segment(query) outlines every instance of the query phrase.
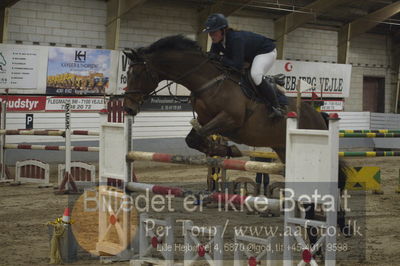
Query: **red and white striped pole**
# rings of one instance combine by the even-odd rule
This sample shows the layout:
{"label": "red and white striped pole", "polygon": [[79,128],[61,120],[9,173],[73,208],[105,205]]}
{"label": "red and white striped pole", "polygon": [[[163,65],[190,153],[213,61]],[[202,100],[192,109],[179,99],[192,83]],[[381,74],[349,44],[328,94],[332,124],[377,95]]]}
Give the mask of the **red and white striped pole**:
{"label": "red and white striped pole", "polygon": [[233,159],[211,158],[207,158],[203,156],[188,156],[158,153],[149,152],[129,151],[126,157],[127,160],[133,160],[152,161],[166,163],[184,164],[191,165],[207,165],[220,168],[227,169],[245,171],[258,173],[281,174],[284,169],[284,165],[280,163],[272,163],[249,161],[239,160]]}
{"label": "red and white striped pole", "polygon": [[[15,149],[36,150],[45,150],[60,151],[64,151],[66,148],[66,146],[61,146],[45,145],[41,145],[21,144],[5,144],[3,149]],[[71,151],[84,152],[99,152],[99,147],[76,146],[70,146]]]}
{"label": "red and white striped pole", "polygon": [[178,197],[183,197],[185,193],[184,189],[173,187],[161,186],[152,184],[148,184],[135,182],[128,182],[126,185],[126,189],[127,191],[136,192],[147,192],[147,191],[154,194],[167,195],[169,194]]}
{"label": "red and white striped pole", "polygon": [[[279,215],[280,211],[280,199],[275,199],[267,198],[264,196],[244,196],[236,194],[232,194],[216,192],[208,196],[205,194],[203,199],[208,199],[214,202],[223,203],[227,204],[228,207],[230,203],[236,205],[242,206],[249,209],[251,211],[266,212],[270,212]],[[136,182],[128,182],[126,185],[126,190],[132,192],[148,192],[153,194],[168,195],[168,194],[173,195],[177,197],[183,197],[191,193],[181,188],[175,187],[162,186],[153,184],[140,183]]]}
{"label": "red and white striped pole", "polygon": [[[33,130],[35,129],[30,130],[20,129],[12,130],[0,129],[0,135],[31,135],[52,136],[64,136],[66,131],[62,130],[47,130],[49,129],[41,130]],[[74,130],[69,132],[72,135],[78,135],[95,136],[99,136],[99,132],[90,131],[82,130]]]}

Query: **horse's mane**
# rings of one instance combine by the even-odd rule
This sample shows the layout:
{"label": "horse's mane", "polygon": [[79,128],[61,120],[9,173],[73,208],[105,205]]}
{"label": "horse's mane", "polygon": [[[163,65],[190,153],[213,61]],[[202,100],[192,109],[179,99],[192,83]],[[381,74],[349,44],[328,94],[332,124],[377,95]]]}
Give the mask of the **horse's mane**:
{"label": "horse's mane", "polygon": [[140,52],[147,54],[147,53],[151,53],[169,50],[188,51],[201,51],[201,48],[196,41],[194,41],[182,35],[172,35],[174,36],[169,36],[161,39],[155,42],[149,46],[148,47],[144,47],[140,49]]}
{"label": "horse's mane", "polygon": [[[173,50],[176,51],[189,51],[196,52],[205,56],[206,56],[197,42],[186,37],[180,34],[181,35],[176,35],[170,36],[160,39],[149,46],[140,48],[138,50],[139,54],[150,54],[158,52],[169,51]],[[220,61],[212,60],[210,62],[220,70],[222,69],[235,75],[240,76],[240,74],[237,70],[224,66]]]}

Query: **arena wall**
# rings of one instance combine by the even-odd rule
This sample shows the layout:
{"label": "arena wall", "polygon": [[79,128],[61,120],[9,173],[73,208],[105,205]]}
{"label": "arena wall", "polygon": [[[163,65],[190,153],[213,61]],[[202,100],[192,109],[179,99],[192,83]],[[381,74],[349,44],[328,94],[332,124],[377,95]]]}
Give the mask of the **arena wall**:
{"label": "arena wall", "polygon": [[[107,7],[105,1],[93,0],[22,0],[10,8],[8,43],[18,43],[31,44],[35,42],[40,45],[48,45],[99,48],[105,48]],[[128,13],[121,23],[120,44],[121,49],[148,45],[162,37],[179,33],[195,38],[199,24],[197,10],[190,4],[176,3],[165,1],[148,1],[141,6]],[[349,61],[353,66],[350,96],[346,101],[344,107],[344,111],[362,111],[363,76],[385,77],[385,112],[392,112],[394,107],[395,78],[391,69],[391,54],[390,39],[384,36],[372,34],[364,34],[352,40],[350,48]],[[288,34],[284,59],[337,63],[337,32],[333,31],[304,28],[299,28]],[[270,37],[274,36],[273,19],[268,19],[260,12],[249,13],[240,11],[228,18],[233,28],[253,31]],[[180,95],[188,95],[187,90],[179,86],[176,90]],[[168,94],[165,90],[159,94]]]}
{"label": "arena wall", "polygon": [[8,31],[8,43],[22,42],[25,44],[31,44],[35,42],[41,45],[46,45],[63,46],[70,45],[74,47],[81,47],[82,45],[91,48],[105,48],[106,42],[106,25],[107,7],[105,1],[91,0],[25,0],[21,0],[10,8]]}

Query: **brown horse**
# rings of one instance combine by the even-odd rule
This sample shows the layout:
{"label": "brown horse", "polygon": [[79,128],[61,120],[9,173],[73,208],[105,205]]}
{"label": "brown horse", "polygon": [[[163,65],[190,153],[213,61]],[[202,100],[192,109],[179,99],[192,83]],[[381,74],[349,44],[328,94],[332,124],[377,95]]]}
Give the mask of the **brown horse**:
{"label": "brown horse", "polygon": [[[240,151],[234,146],[216,145],[208,139],[208,135],[217,134],[224,136],[237,143],[242,143],[250,146],[271,147],[278,155],[282,162],[285,162],[286,126],[286,117],[277,119],[269,118],[270,109],[263,103],[246,97],[241,88],[241,75],[225,69],[219,62],[211,60],[201,50],[197,43],[182,36],[178,35],[164,38],[147,47],[138,49],[126,54],[130,60],[127,89],[124,99],[124,106],[127,112],[134,115],[139,112],[139,108],[144,99],[153,93],[158,86],[159,82],[165,80],[171,80],[184,86],[191,91],[192,105],[198,116],[197,119],[201,127],[192,130],[186,138],[188,146],[210,155],[231,156],[241,156]],[[299,119],[299,127],[305,129],[327,129],[327,123],[321,114],[316,111],[310,104],[302,102],[298,110],[295,99],[289,99],[288,110],[293,111],[300,110]],[[340,162],[339,181],[338,187],[344,189],[346,175],[344,164]],[[344,223],[344,213],[339,211],[338,220],[339,225],[342,230],[346,229]],[[306,214],[306,218],[313,218],[313,209]]]}
{"label": "brown horse", "polygon": [[[283,162],[285,161],[286,118],[274,119],[269,118],[270,110],[264,103],[247,98],[239,85],[240,75],[230,72],[222,67],[218,62],[211,60],[202,52],[197,43],[179,35],[165,38],[158,41],[146,48],[142,48],[127,55],[131,61],[131,66],[128,73],[128,89],[125,95],[124,105],[128,112],[136,114],[143,99],[157,88],[158,83],[163,80],[171,80],[181,84],[190,90],[192,94],[192,104],[201,128],[190,132],[186,139],[188,146],[210,155],[231,156],[241,156],[240,151],[234,146],[229,147],[212,145],[207,139],[208,135],[217,134],[224,136],[237,143],[260,147],[271,147]],[[321,115],[309,103],[301,103],[299,121],[299,127],[306,129],[327,129],[326,123]],[[289,99],[288,111],[296,111],[296,103],[295,99]]]}

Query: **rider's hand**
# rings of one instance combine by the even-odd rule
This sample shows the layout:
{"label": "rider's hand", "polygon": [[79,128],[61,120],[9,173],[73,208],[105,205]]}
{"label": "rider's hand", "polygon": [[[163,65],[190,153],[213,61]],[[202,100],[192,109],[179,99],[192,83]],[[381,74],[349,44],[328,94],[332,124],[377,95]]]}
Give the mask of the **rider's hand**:
{"label": "rider's hand", "polygon": [[219,61],[219,62],[222,61],[222,56],[218,54],[214,53],[209,53],[207,54],[209,59]]}

